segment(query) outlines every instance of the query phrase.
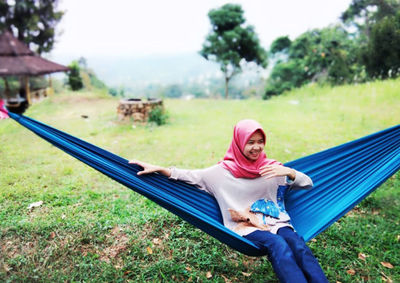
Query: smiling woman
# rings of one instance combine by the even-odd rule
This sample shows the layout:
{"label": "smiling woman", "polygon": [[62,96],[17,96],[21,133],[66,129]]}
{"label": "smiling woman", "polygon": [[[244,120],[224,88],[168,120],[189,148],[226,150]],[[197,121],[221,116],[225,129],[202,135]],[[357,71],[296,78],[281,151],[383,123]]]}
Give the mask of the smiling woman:
{"label": "smiling woman", "polygon": [[285,207],[284,200],[285,190],[311,189],[313,185],[312,181],[307,175],[282,165],[282,163],[272,159],[268,159],[263,150],[265,146],[266,136],[260,124],[253,120],[242,120],[237,123],[234,129],[233,138],[224,158],[220,163],[206,169],[194,170],[185,170],[174,168],[166,168],[134,160],[130,161],[131,164],[136,164],[144,168],[137,175],[153,173],[157,172],[170,178],[192,184],[214,196],[218,203],[225,226],[254,243],[258,247],[266,252],[278,277],[281,282],[328,282],[318,262],[302,238],[295,232]]}
{"label": "smiling woman", "polygon": [[263,150],[265,146],[265,138],[262,133],[261,131],[256,131],[249,139],[246,144],[243,151],[243,155],[248,159],[254,161],[256,161]]}

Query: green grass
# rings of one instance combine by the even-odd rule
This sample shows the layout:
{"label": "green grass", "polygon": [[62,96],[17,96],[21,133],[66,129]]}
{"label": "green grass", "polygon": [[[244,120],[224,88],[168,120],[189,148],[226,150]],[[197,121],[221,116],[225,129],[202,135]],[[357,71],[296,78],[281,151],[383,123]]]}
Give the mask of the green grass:
{"label": "green grass", "polygon": [[[267,258],[254,258],[241,255],[146,199],[120,185],[57,149],[11,120],[0,121],[0,282],[61,282],[107,282],[146,281],[277,282]],[[267,131],[267,153],[269,157],[286,162],[398,124],[400,120],[400,79],[353,86],[329,87],[308,86],[268,101],[252,100],[239,101],[209,100],[166,100],[165,105],[170,118],[169,123],[161,127],[136,125],[119,122],[116,115],[117,99],[86,92],[64,93],[32,106],[26,114],[129,159],[134,158],[167,166],[173,165],[183,168],[202,168],[216,163],[222,158],[231,140],[233,125],[242,118],[257,119]],[[349,214],[309,243],[331,282],[384,282],[383,278],[388,278],[400,283],[400,232],[399,228],[400,204],[400,174],[397,173]],[[43,201],[43,205],[32,210],[27,209],[30,203]],[[390,262],[395,268],[384,267],[380,262]],[[365,260],[358,258],[359,253],[367,255]],[[355,270],[354,275],[347,274],[347,270]],[[81,115],[90,116],[86,120]]]}

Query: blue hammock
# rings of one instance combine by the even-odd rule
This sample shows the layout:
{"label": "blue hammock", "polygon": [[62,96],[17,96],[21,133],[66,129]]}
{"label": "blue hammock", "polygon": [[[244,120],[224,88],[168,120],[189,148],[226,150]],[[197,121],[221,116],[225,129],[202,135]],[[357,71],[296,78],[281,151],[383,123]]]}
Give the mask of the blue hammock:
{"label": "blue hammock", "polygon": [[[314,182],[314,189],[310,191],[290,191],[286,197],[286,207],[291,217],[293,225],[299,234],[307,241],[311,239],[323,231],[345,214],[393,174],[400,169],[400,125],[382,131],[312,155],[289,162],[285,165],[303,172],[310,176]],[[183,182],[170,180],[166,177],[158,174],[154,174],[138,176],[135,174],[142,169],[135,165],[129,165],[127,160],[70,135],[25,116],[9,113],[10,117],[62,150],[113,179],[148,198],[241,253],[252,256],[266,255],[251,242],[225,227],[222,221],[222,217],[216,200],[210,195],[194,187]]]}

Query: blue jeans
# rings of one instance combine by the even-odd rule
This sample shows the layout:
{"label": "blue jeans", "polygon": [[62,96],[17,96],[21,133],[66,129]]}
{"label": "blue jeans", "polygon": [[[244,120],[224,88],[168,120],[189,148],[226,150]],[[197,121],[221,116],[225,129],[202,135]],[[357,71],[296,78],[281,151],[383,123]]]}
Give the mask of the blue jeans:
{"label": "blue jeans", "polygon": [[277,235],[270,232],[257,230],[245,236],[244,237],[251,241],[259,247],[267,251],[268,257],[277,276],[281,282],[293,283],[310,282],[328,282],[328,281],[317,260],[302,238],[289,227],[284,227],[279,229]]}

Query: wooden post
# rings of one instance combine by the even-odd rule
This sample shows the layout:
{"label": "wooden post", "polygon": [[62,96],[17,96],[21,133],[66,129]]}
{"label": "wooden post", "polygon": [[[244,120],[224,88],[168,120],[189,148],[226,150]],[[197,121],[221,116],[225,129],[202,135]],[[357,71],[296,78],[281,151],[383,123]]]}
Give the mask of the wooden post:
{"label": "wooden post", "polygon": [[46,92],[47,92],[48,96],[52,96],[54,93],[54,91],[52,87],[52,79],[50,74],[47,76],[49,76],[48,80],[48,84],[49,84],[48,88]]}
{"label": "wooden post", "polygon": [[4,90],[5,96],[5,97],[7,100],[10,96],[10,90],[7,78],[5,77],[3,77],[4,82],[5,86],[5,92]]}
{"label": "wooden post", "polygon": [[29,105],[33,104],[32,103],[30,90],[29,81],[29,77],[26,76],[23,78],[24,82],[24,86],[26,94],[26,98]]}

